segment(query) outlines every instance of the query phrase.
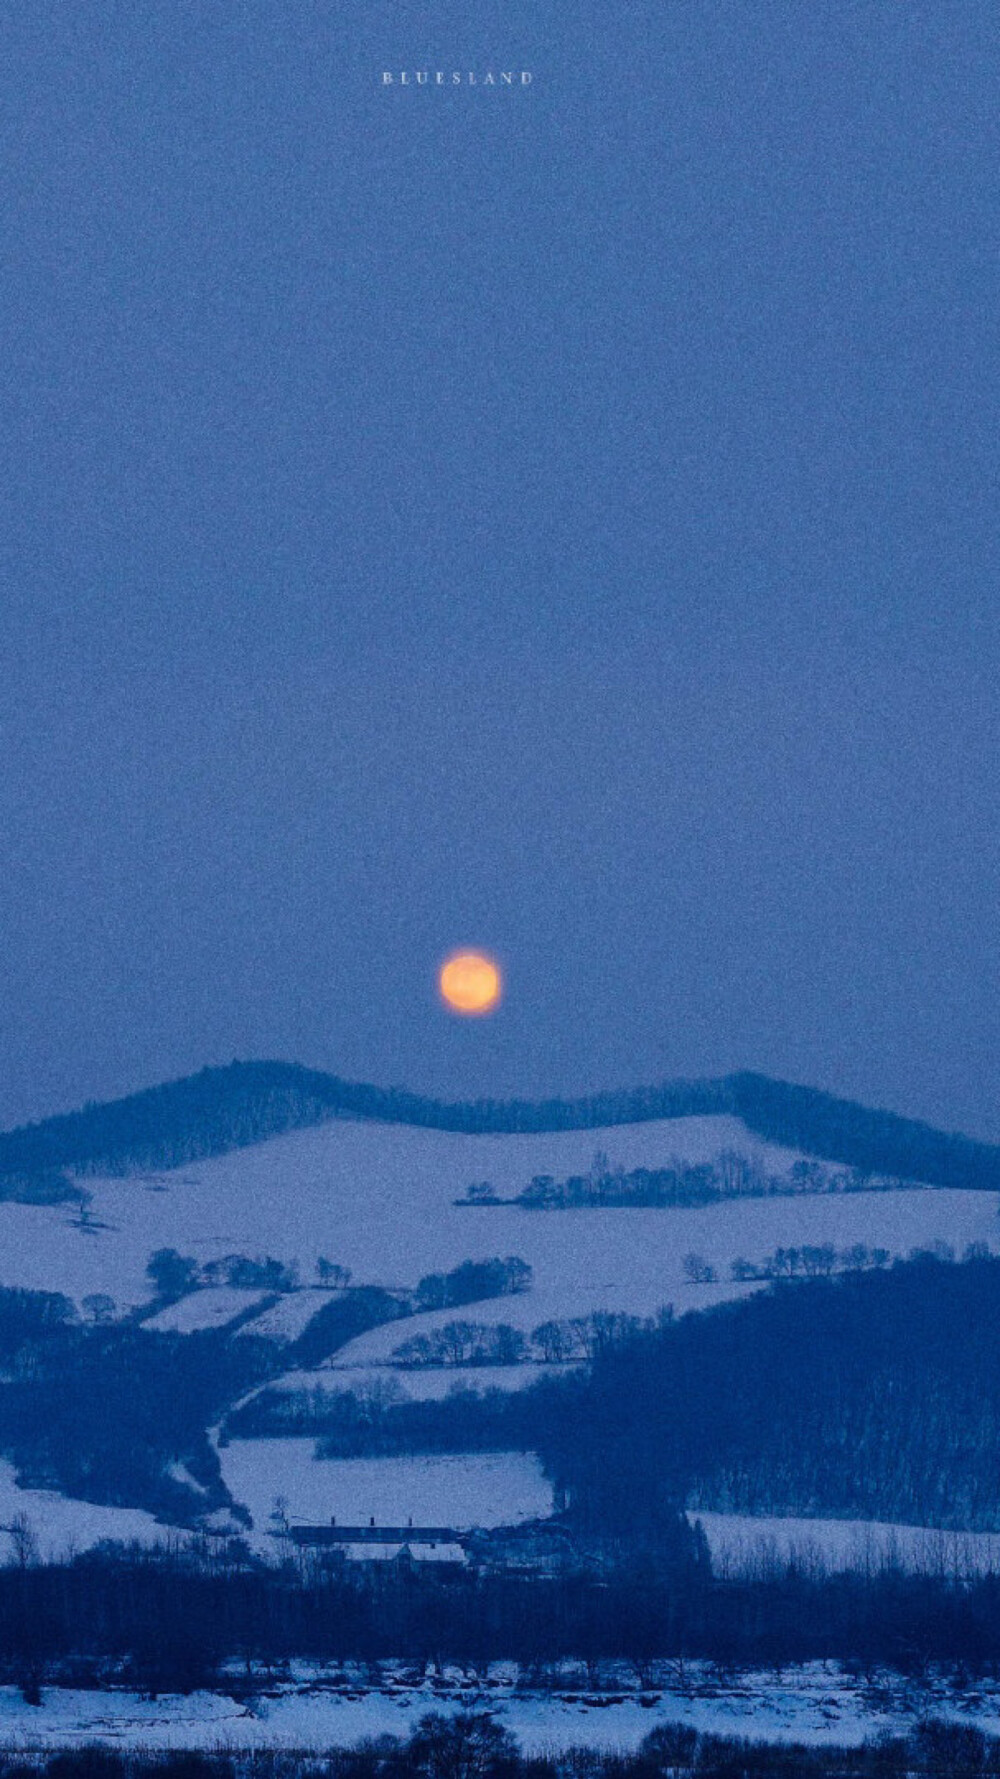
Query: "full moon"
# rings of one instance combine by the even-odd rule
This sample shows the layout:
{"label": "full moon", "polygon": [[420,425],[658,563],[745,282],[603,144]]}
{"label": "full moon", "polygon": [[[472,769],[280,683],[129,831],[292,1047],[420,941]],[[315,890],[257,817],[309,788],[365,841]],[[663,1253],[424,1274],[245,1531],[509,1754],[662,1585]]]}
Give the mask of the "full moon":
{"label": "full moon", "polygon": [[480,1015],[492,1011],[500,1001],[502,985],[500,969],[496,962],[484,954],[476,951],[461,951],[450,956],[441,967],[439,975],[439,987],[442,998],[451,1010],[464,1015]]}

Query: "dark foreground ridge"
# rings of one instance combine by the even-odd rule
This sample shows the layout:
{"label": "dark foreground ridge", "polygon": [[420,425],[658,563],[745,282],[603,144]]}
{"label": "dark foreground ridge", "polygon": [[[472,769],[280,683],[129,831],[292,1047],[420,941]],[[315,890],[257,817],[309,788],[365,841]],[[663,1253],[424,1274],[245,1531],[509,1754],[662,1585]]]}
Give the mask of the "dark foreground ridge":
{"label": "dark foreground ridge", "polygon": [[870,1109],[811,1089],[748,1072],[704,1080],[677,1080],[651,1087],[602,1093],[572,1100],[444,1102],[399,1090],[352,1082],[294,1064],[270,1061],[235,1062],[125,1097],[0,1134],[0,1183],[54,1180],[63,1173],[124,1175],[146,1169],[167,1169],[251,1145],[287,1131],[342,1117],[469,1133],[551,1132],[726,1112],[737,1116],[758,1136],[867,1173],[940,1186],[1000,1190],[1000,1149],[883,1111]]}

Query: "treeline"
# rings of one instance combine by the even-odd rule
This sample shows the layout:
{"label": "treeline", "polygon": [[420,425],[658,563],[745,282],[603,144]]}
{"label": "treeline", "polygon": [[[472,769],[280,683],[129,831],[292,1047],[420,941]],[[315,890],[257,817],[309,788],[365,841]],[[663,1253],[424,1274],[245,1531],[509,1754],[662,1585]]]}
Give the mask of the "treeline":
{"label": "treeline", "polygon": [[726,1110],[720,1082],[677,1082],[653,1089],[597,1095],[574,1101],[445,1103],[397,1089],[382,1089],[295,1065],[271,1061],[238,1061],[103,1104],[89,1104],[77,1112],[56,1116],[0,1135],[0,1176],[28,1178],[68,1170],[78,1174],[125,1174],[141,1169],[170,1168],[261,1141],[288,1130],[316,1124],[337,1116],[468,1132],[543,1131]]}
{"label": "treeline", "polygon": [[304,1751],[256,1749],[234,1754],[215,1751],[124,1752],[94,1744],[41,1757],[0,1751],[0,1779],[926,1779],[977,1779],[1000,1772],[1000,1740],[973,1725],[933,1718],[920,1722],[905,1736],[881,1736],[852,1747],[760,1742],[698,1730],[681,1722],[657,1725],[631,1753],[581,1746],[543,1755],[523,1755],[513,1734],[489,1712],[437,1712],[427,1713],[407,1738],[383,1734],[349,1749],[329,1749],[318,1755]]}
{"label": "treeline", "polygon": [[645,1646],[635,1633],[637,1611],[669,1655],[706,1582],[695,1533],[677,1518],[669,1531],[670,1561],[662,1554],[654,1581],[609,1583],[592,1577],[542,1578],[451,1574],[446,1578],[419,1565],[288,1562],[281,1569],[262,1565],[236,1546],[217,1560],[150,1552],[97,1550],[62,1563],[0,1568],[0,1681],[37,1689],[55,1681],[133,1686],[151,1695],[219,1686],[226,1662],[265,1669],[294,1658],[360,1663],[401,1659],[439,1666],[456,1660],[473,1670],[507,1658],[529,1666],[587,1654],[595,1677],[600,1659],[620,1659]]}
{"label": "treeline", "polygon": [[[889,1265],[892,1258],[890,1251],[880,1247],[873,1248],[863,1243],[855,1243],[846,1248],[838,1249],[832,1244],[806,1244],[802,1246],[779,1247],[761,1261],[750,1261],[742,1257],[734,1259],[730,1267],[730,1277],[736,1282],[803,1277],[828,1277],[837,1272],[883,1268]],[[697,1255],[687,1255],[684,1262],[686,1276],[706,1282]],[[968,1250],[967,1259],[990,1254],[987,1246]],[[954,1252],[946,1248],[939,1258],[954,1260]]]}
{"label": "treeline", "polygon": [[[591,1359],[606,1346],[669,1321],[673,1312],[667,1307],[651,1320],[613,1312],[541,1323],[529,1335],[507,1323],[490,1324],[459,1320],[401,1342],[385,1365],[360,1388],[350,1388],[350,1371],[330,1372],[330,1384],[345,1387],[264,1388],[225,1418],[224,1437],[314,1436],[326,1442],[321,1455],[333,1457],[388,1455],[457,1449],[521,1448],[533,1440],[534,1414],[524,1415],[516,1402],[507,1416],[505,1392],[487,1391],[487,1408],[472,1421],[467,1398],[481,1395],[463,1381],[463,1374],[486,1368],[537,1365],[541,1382],[545,1366],[567,1366]],[[429,1368],[453,1369],[456,1375],[452,1389],[459,1402],[410,1404],[411,1415],[395,1413],[406,1394],[393,1374],[394,1367],[403,1373]]]}
{"label": "treeline", "polygon": [[0,1568],[0,1683],[15,1684],[36,1700],[45,1684],[132,1686],[150,1695],[232,1685],[234,1668],[245,1673],[247,1691],[259,1689],[267,1673],[293,1658],[359,1665],[403,1661],[485,1677],[494,1661],[514,1662],[531,1686],[561,1690],[571,1662],[587,1687],[613,1689],[624,1665],[637,1689],[649,1690],[669,1661],[711,1662],[720,1673],[833,1660],[870,1679],[886,1668],[919,1679],[949,1673],[963,1678],[995,1674],[1000,1658],[1000,1577],[963,1580],[889,1572],[819,1575],[790,1563],[784,1571],[744,1582],[713,1580],[694,1532],[674,1520],[668,1558],[662,1543],[653,1560],[624,1552],[600,1574],[573,1572],[551,1575],[472,1571],[437,1574],[428,1565],[325,1563],[262,1565],[236,1547],[214,1562],[108,1549],[61,1563]]}
{"label": "treeline", "polygon": [[456,1320],[401,1343],[391,1355],[390,1364],[405,1369],[448,1367],[472,1369],[476,1368],[514,1366],[532,1362],[541,1356],[534,1337],[508,1323],[488,1324]]}
{"label": "treeline", "polygon": [[1000,1190],[1000,1147],[938,1130],[922,1122],[845,1101],[816,1090],[751,1073],[730,1076],[725,1084],[730,1109],[759,1137],[862,1171],[939,1186]]}
{"label": "treeline", "polygon": [[291,1064],[253,1060],[215,1068],[105,1104],[24,1126],[0,1136],[0,1179],[12,1190],[62,1191],[66,1174],[126,1174],[138,1170],[176,1167],[339,1116],[475,1133],[534,1132],[587,1128],[696,1115],[735,1114],[754,1134],[860,1172],[945,1186],[1000,1189],[1000,1148],[938,1131],[925,1124],[861,1106],[810,1089],[748,1073],[700,1081],[673,1081],[649,1088],[535,1102],[483,1100],[467,1104],[450,1104],[397,1090],[356,1083]]}
{"label": "treeline", "polygon": [[530,1288],[533,1274],[530,1265],[516,1255],[503,1258],[497,1257],[477,1262],[466,1261],[445,1274],[430,1274],[420,1279],[415,1294],[415,1307],[422,1312],[453,1307],[526,1291]]}
{"label": "treeline", "polygon": [[455,1204],[466,1207],[487,1207],[507,1203],[531,1210],[698,1207],[740,1197],[796,1196],[801,1194],[856,1192],[906,1184],[858,1170],[832,1170],[814,1161],[799,1159],[783,1174],[770,1172],[752,1158],[729,1149],[708,1162],[693,1164],[674,1160],[660,1168],[611,1169],[606,1153],[598,1150],[587,1175],[571,1175],[561,1181],[552,1175],[536,1175],[520,1192],[507,1199],[498,1196],[489,1182],[474,1182]]}
{"label": "treeline", "polygon": [[[654,1322],[617,1312],[595,1312],[584,1317],[548,1320],[537,1325],[529,1334],[508,1324],[485,1324],[462,1320],[451,1322],[429,1332],[411,1337],[393,1350],[389,1363],[406,1369],[442,1366],[467,1367],[503,1366],[530,1363],[558,1364],[591,1358],[605,1346],[653,1326]],[[666,1308],[660,1315],[669,1319],[673,1312]]]}
{"label": "treeline", "polygon": [[[145,1269],[159,1304],[174,1301],[198,1289],[225,1286],[238,1289],[268,1291],[278,1295],[298,1290],[302,1282],[297,1264],[285,1262],[271,1256],[251,1256],[235,1253],[202,1263],[169,1247],[154,1251]],[[350,1271],[323,1260],[317,1263],[317,1281],[323,1284],[346,1286],[350,1278]]]}
{"label": "treeline", "polygon": [[361,1390],[263,1390],[226,1416],[223,1439],[306,1436],[317,1439],[316,1457],[333,1459],[529,1449],[535,1434],[535,1410],[541,1408],[534,1396],[530,1412],[521,1400],[529,1392],[457,1391],[442,1401],[407,1401],[395,1379],[382,1377]]}
{"label": "treeline", "polygon": [[[779,1247],[761,1261],[752,1262],[738,1256],[730,1265],[730,1277],[737,1282],[831,1276],[834,1272],[857,1271],[886,1268],[893,1259],[889,1250],[860,1243],[838,1250],[831,1244]],[[956,1253],[951,1244],[936,1239],[930,1247],[913,1249],[909,1258],[917,1260],[936,1259],[950,1264],[956,1261]],[[992,1251],[986,1242],[968,1243],[961,1256],[964,1262],[991,1258]],[[687,1276],[706,1282],[703,1265],[697,1255],[685,1256],[684,1267]]]}
{"label": "treeline", "polygon": [[[234,1288],[288,1293],[304,1288],[297,1264],[271,1257],[234,1254],[202,1263],[171,1248],[155,1250],[145,1270],[159,1300],[175,1300],[195,1290],[226,1285]],[[412,1293],[395,1293],[399,1300],[422,1312],[467,1304],[527,1290],[532,1282],[532,1268],[518,1256],[463,1262],[448,1272],[422,1276]],[[315,1267],[317,1286],[344,1291],[350,1284],[351,1270],[320,1256]]]}
{"label": "treeline", "polygon": [[206,1428],[218,1420],[232,1398],[266,1379],[278,1363],[278,1348],[258,1339],[229,1340],[223,1331],[209,1330],[190,1335],[149,1331],[132,1322],[79,1324],[72,1304],[59,1294],[0,1288],[0,1453],[13,1462],[23,1486],[59,1489],[66,1494],[105,1505],[143,1507],[168,1522],[189,1525],[218,1507],[229,1507],[238,1518],[246,1515],[231,1505]]}

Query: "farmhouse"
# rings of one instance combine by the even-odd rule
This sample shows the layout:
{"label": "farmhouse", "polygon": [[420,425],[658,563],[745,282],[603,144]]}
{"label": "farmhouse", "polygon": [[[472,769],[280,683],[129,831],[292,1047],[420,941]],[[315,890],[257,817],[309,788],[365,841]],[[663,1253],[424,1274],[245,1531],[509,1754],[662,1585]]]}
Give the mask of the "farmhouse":
{"label": "farmhouse", "polygon": [[404,1564],[429,1562],[466,1567],[469,1559],[462,1535],[451,1527],[419,1527],[410,1522],[405,1526],[376,1526],[373,1518],[367,1525],[338,1525],[334,1519],[329,1525],[289,1525],[287,1536],[300,1548],[321,1550],[353,1562],[396,1561]]}

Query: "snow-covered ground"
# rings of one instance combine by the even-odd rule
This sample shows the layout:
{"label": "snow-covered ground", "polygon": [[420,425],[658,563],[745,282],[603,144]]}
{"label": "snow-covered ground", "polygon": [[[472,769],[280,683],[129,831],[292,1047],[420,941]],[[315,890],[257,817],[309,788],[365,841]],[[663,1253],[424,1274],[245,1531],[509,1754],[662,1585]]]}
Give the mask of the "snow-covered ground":
{"label": "snow-covered ground", "polygon": [[521,1691],[509,1669],[493,1670],[485,1686],[464,1682],[457,1673],[408,1685],[401,1670],[378,1691],[297,1663],[293,1681],[264,1686],[258,1696],[242,1703],[221,1692],[144,1699],[136,1693],[46,1688],[41,1707],[26,1706],[15,1687],[0,1688],[0,1741],[6,1747],[28,1750],[106,1742],[117,1747],[230,1749],[279,1748],[321,1751],[385,1734],[406,1737],[426,1711],[488,1710],[512,1732],[526,1754],[540,1754],[580,1745],[603,1750],[634,1749],[651,1730],[664,1723],[687,1723],[701,1731],[765,1741],[818,1745],[853,1745],[884,1734],[905,1735],[921,1717],[932,1716],[977,1724],[992,1734],[1000,1733],[1000,1693],[995,1682],[980,1685],[963,1697],[941,1686],[909,1687],[888,1677],[869,1687],[852,1680],[834,1665],[816,1663],[781,1674],[747,1673],[722,1686],[698,1664],[690,1664],[684,1679],[639,1695],[624,1676],[618,1691],[587,1692],[565,1688],[546,1694]]}
{"label": "snow-covered ground", "polygon": [[[366,1333],[337,1353],[321,1387],[375,1387],[381,1379],[412,1398],[445,1395],[452,1387],[517,1387],[542,1373],[536,1365],[484,1372],[402,1370],[389,1362],[400,1342],[455,1318],[489,1324],[508,1322],[529,1333],[543,1321],[568,1320],[604,1310],[650,1316],[669,1304],[681,1314],[760,1288],[730,1280],[733,1259],[760,1261],[780,1247],[831,1244],[839,1251],[859,1243],[897,1255],[944,1240],[960,1252],[972,1241],[1000,1249],[999,1194],[925,1188],[733,1200],[703,1208],[530,1211],[511,1204],[472,1208],[454,1203],[471,1183],[489,1181],[501,1194],[514,1194],[541,1172],[560,1178],[588,1172],[598,1151],[612,1170],[708,1161],[735,1149],[769,1172],[786,1175],[799,1155],[756,1139],[736,1118],[721,1116],[654,1121],[600,1129],[521,1135],[475,1136],[366,1121],[336,1120],[182,1169],[127,1179],[87,1179],[93,1215],[89,1229],[67,1207],[0,1203],[0,1283],[64,1292],[79,1304],[89,1294],[106,1293],[123,1309],[151,1298],[146,1263],[157,1248],[174,1248],[202,1263],[238,1253],[298,1264],[301,1279],[312,1280],[320,1257],[351,1269],[355,1283],[410,1289],[423,1275],[492,1256],[521,1256],[533,1269],[533,1285],[523,1293],[394,1322]],[[262,1525],[278,1493],[302,1501],[299,1518],[337,1511],[345,1465],[316,1464],[309,1441],[234,1442],[223,1454],[227,1480]],[[444,1516],[490,1523],[544,1512],[547,1494],[529,1458],[462,1459],[445,1462],[469,1478],[468,1490]],[[196,1291],[145,1325],[184,1331],[227,1325],[266,1295],[220,1287]],[[292,1341],[334,1294],[315,1287],[288,1294],[245,1324],[246,1331]],[[715,1283],[693,1284],[685,1275],[685,1258],[697,1253],[718,1275]],[[393,1496],[404,1516],[420,1513],[402,1489]],[[55,1497],[47,1497],[46,1524],[55,1524]]]}
{"label": "snow-covered ground", "polygon": [[[530,1211],[487,1209],[455,1213],[484,1231],[476,1254],[517,1252],[534,1267],[533,1285],[525,1292],[383,1325],[357,1338],[336,1355],[336,1365],[385,1364],[403,1340],[458,1319],[490,1325],[507,1322],[528,1333],[547,1319],[566,1320],[609,1309],[649,1317],[668,1304],[679,1314],[743,1296],[760,1286],[732,1281],[728,1272],[735,1257],[761,1261],[780,1247],[831,1244],[842,1250],[860,1242],[898,1256],[945,1239],[960,1251],[973,1240],[1000,1246],[996,1195],[946,1190],[917,1189],[886,1192],[736,1200],[697,1209]],[[691,1253],[700,1255],[719,1274],[716,1283],[694,1284],[685,1277],[684,1260]],[[489,1241],[493,1218],[515,1218],[516,1228],[506,1221]]]}
{"label": "snow-covered ground", "polygon": [[[551,1491],[535,1459],[517,1454],[324,1461],[315,1459],[311,1439],[236,1441],[219,1452],[228,1485],[255,1517],[254,1543],[266,1556],[276,1556],[269,1520],[277,1496],[284,1497],[291,1522],[320,1523],[334,1515],[343,1523],[362,1523],[373,1515],[379,1523],[448,1523],[459,1529],[543,1516],[552,1511]],[[966,1576],[1000,1573],[1000,1534],[960,1532],[866,1521],[734,1515],[699,1511],[688,1514],[704,1526],[716,1573],[732,1578],[776,1562],[821,1563],[833,1569],[877,1569],[889,1563],[917,1572]],[[144,1511],[71,1500],[51,1491],[18,1487],[13,1465],[0,1459],[0,1563],[13,1557],[12,1523],[24,1520],[43,1558],[58,1559],[108,1539],[158,1545],[186,1541],[187,1534],[166,1528]],[[289,1374],[303,1381],[325,1375],[321,1372]],[[177,1466],[178,1477],[190,1485],[192,1478]]]}
{"label": "snow-covered ground", "polygon": [[229,1287],[213,1287],[196,1290],[168,1305],[154,1316],[147,1318],[143,1325],[148,1330],[168,1332],[190,1333],[203,1329],[223,1327],[266,1300],[266,1294],[259,1290],[246,1290]]}
{"label": "snow-covered ground", "polygon": [[225,1481],[235,1499],[250,1508],[257,1542],[270,1536],[269,1519],[277,1498],[283,1498],[290,1523],[327,1524],[334,1515],[341,1524],[365,1524],[372,1518],[382,1525],[446,1525],[459,1530],[500,1525],[546,1515],[552,1511],[552,1492],[535,1457],[511,1452],[326,1461],[315,1458],[312,1439],[279,1438],[232,1442],[218,1451]]}
{"label": "snow-covered ground", "polygon": [[508,1205],[468,1209],[452,1202],[472,1182],[488,1180],[503,1193],[518,1191],[537,1173],[587,1173],[597,1150],[606,1153],[611,1169],[708,1160],[736,1149],[772,1172],[786,1174],[798,1154],[759,1141],[737,1119],[721,1116],[657,1121],[599,1129],[523,1135],[475,1136],[366,1121],[337,1120],[180,1170],[133,1179],[87,1179],[95,1219],[105,1228],[83,1230],[65,1206],[0,1205],[0,1283],[63,1291],[75,1299],[104,1291],[125,1307],[150,1299],[145,1266],[154,1249],[171,1246],[204,1262],[237,1252],[297,1262],[306,1281],[320,1255],[352,1269],[355,1282],[410,1286],[423,1274],[492,1255],[522,1255],[534,1268],[539,1301],[568,1315],[603,1306],[647,1313],[666,1301],[688,1304],[682,1271],[685,1253],[698,1251],[725,1273],[733,1257],[761,1258],[780,1246],[832,1240],[838,1248],[862,1240],[898,1253],[940,1237],[962,1248],[969,1240],[998,1240],[996,1193],[926,1191],[731,1201],[701,1210],[592,1210],[532,1212]]}
{"label": "snow-covered ground", "polygon": [[281,1341],[292,1341],[298,1338],[315,1315],[330,1304],[336,1294],[329,1289],[305,1288],[294,1292],[283,1293],[275,1303],[248,1322],[238,1332],[242,1335],[253,1335]]}
{"label": "snow-covered ground", "polygon": [[761,1571],[761,1567],[793,1561],[806,1567],[821,1562],[827,1569],[873,1571],[891,1565],[914,1572],[964,1576],[1000,1573],[1000,1534],[960,1532],[868,1521],[782,1517],[756,1517],[692,1511],[688,1518],[701,1521],[708,1541],[715,1572],[728,1578]]}
{"label": "snow-covered ground", "polygon": [[103,1540],[139,1541],[145,1544],[166,1544],[177,1535],[155,1521],[152,1515],[142,1510],[103,1506],[67,1498],[53,1491],[21,1488],[16,1484],[14,1466],[0,1458],[0,1564],[12,1561],[13,1541],[10,1529],[16,1518],[23,1516],[37,1545],[38,1554],[44,1559],[58,1558],[89,1548]]}

